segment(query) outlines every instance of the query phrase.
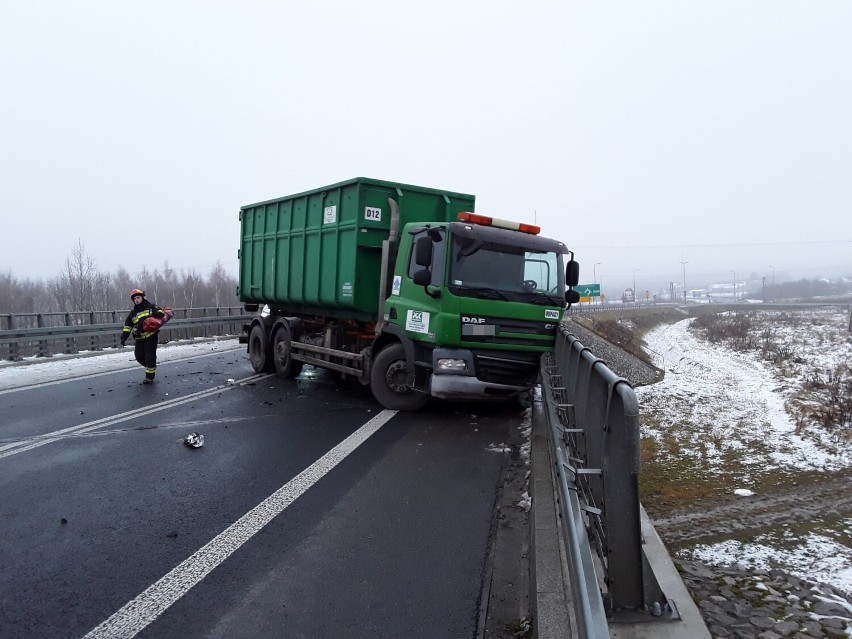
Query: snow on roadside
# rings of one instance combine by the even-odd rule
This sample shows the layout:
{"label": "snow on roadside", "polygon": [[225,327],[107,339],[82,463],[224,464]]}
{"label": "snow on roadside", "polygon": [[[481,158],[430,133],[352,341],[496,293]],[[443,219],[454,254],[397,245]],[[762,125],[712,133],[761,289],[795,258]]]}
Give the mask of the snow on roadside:
{"label": "snow on roadside", "polygon": [[[58,355],[48,358],[28,358],[22,362],[0,361],[0,391],[25,386],[90,375],[111,373],[124,370],[141,368],[135,360],[133,346],[123,348],[92,352],[86,352],[68,355]],[[245,347],[238,344],[237,338],[199,341],[193,340],[171,342],[159,346],[157,352],[159,364],[217,352],[224,352]]]}
{"label": "snow on roadside", "polygon": [[[841,543],[825,535],[814,533],[809,533],[781,549],[776,539],[761,536],[750,542],[730,540],[715,544],[695,546],[689,553],[689,558],[716,565],[728,565],[741,564],[751,570],[768,570],[780,566],[790,573],[809,580],[832,585],[843,592],[852,593],[852,551]],[[847,526],[846,534],[850,533]]]}
{"label": "snow on roadside", "polygon": [[[661,446],[660,454],[691,458],[700,471],[711,476],[731,473],[734,459],[743,469],[738,478],[745,485],[758,474],[770,474],[775,469],[838,471],[852,466],[852,445],[841,439],[834,439],[821,428],[809,428],[798,435],[795,421],[787,412],[784,405],[799,391],[801,379],[786,370],[784,377],[769,363],[760,360],[757,352],[741,352],[700,340],[689,331],[689,319],[670,325],[663,325],[650,332],[645,339],[656,360],[655,364],[667,372],[661,382],[636,389],[642,411],[654,419],[643,419],[642,436],[662,440],[668,436],[679,443],[674,453]],[[739,563],[754,568],[782,567],[792,573],[829,584],[852,593],[852,550],[847,542],[852,532],[852,521],[846,519],[832,530],[816,529],[794,533],[786,527],[748,541],[728,540],[720,543],[698,545],[684,552],[692,558],[719,565]],[[852,341],[845,337],[833,341],[814,327],[834,330],[831,322],[808,321],[808,330],[790,324],[773,327],[776,337],[784,343],[795,343],[799,357],[806,365],[800,366],[796,375],[804,376],[807,368],[830,371],[849,364]],[[745,487],[733,492],[746,500],[753,493]]]}
{"label": "snow on roadside", "polygon": [[[742,463],[756,467],[766,465],[829,470],[837,470],[852,465],[852,454],[848,446],[836,445],[826,434],[810,431],[805,437],[796,433],[796,425],[785,409],[786,397],[781,384],[768,364],[758,360],[753,353],[732,351],[719,344],[711,344],[697,338],[688,329],[690,319],[670,325],[663,325],[650,332],[645,339],[656,359],[655,364],[667,372],[661,382],[636,389],[642,407],[667,420],[691,424],[695,427],[682,444],[688,454],[701,454],[709,471],[722,468],[725,453],[738,450],[747,457]],[[643,424],[643,435],[656,435]]]}

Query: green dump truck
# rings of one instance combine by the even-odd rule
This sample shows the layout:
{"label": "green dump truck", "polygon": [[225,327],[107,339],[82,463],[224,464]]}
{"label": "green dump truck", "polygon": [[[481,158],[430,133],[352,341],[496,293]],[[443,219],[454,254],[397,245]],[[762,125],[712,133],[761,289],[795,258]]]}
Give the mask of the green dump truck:
{"label": "green dump truck", "polygon": [[578,265],[564,243],[539,236],[537,227],[475,215],[473,195],[365,178],[357,178],[317,189],[242,207],[238,296],[248,311],[262,311],[244,326],[242,337],[255,372],[276,372],[285,378],[298,376],[305,363],[352,376],[370,387],[376,399],[388,409],[417,410],[431,397],[467,399],[510,398],[524,395],[536,381],[541,353],[552,350],[565,304],[577,301]]}

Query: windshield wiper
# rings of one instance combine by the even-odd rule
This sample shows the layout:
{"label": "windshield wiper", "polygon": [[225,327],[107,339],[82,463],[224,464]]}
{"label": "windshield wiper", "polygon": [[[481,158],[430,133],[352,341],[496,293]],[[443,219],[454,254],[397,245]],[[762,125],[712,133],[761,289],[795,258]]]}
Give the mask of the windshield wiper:
{"label": "windshield wiper", "polygon": [[495,289],[478,289],[472,289],[475,290],[478,297],[482,298],[495,299],[500,299],[506,301],[509,299],[505,294]]}
{"label": "windshield wiper", "polygon": [[542,305],[561,305],[562,301],[558,297],[554,297],[547,294],[539,292],[535,294],[535,297],[532,297],[529,301],[530,303]]}

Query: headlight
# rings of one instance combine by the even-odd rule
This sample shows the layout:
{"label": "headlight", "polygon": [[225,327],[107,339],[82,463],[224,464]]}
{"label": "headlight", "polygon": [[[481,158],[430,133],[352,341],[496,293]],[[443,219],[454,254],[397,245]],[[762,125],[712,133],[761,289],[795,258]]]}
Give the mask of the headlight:
{"label": "headlight", "polygon": [[438,370],[453,371],[460,371],[467,370],[467,365],[464,359],[439,359],[437,363]]}

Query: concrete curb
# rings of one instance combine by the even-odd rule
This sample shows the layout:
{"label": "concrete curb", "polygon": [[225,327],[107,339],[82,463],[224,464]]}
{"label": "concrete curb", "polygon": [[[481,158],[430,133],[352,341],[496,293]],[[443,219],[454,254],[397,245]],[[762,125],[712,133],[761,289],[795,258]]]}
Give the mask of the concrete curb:
{"label": "concrete curb", "polygon": [[531,605],[536,633],[538,639],[562,639],[577,636],[570,583],[567,573],[567,556],[561,540],[556,505],[556,493],[552,472],[552,466],[547,437],[548,424],[541,404],[537,401],[533,407],[531,456],[532,474],[531,480],[532,498],[531,521]]}

